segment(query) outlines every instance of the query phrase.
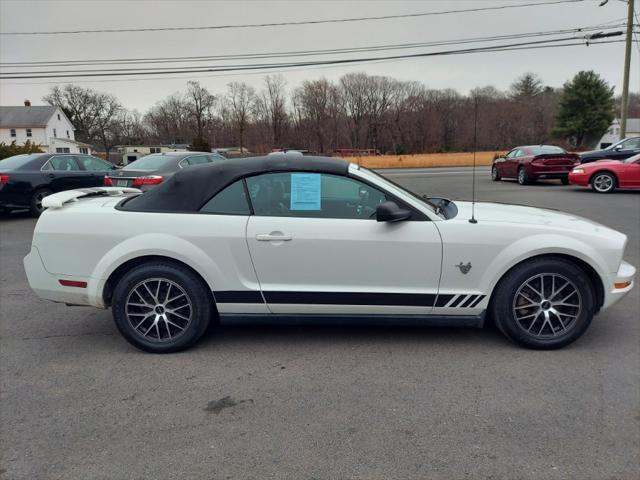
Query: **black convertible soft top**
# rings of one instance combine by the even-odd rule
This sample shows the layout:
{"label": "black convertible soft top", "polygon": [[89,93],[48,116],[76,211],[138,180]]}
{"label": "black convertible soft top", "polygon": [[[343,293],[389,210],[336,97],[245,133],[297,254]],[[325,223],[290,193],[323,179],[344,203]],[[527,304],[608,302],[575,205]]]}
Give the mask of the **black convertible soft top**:
{"label": "black convertible soft top", "polygon": [[337,158],[309,156],[297,156],[282,154],[240,159],[231,159],[215,163],[189,167],[178,172],[163,184],[141,195],[126,200],[116,208],[127,211],[172,212],[196,212],[210,199],[227,186],[244,177],[271,172],[294,171],[326,173],[347,176],[349,163]]}

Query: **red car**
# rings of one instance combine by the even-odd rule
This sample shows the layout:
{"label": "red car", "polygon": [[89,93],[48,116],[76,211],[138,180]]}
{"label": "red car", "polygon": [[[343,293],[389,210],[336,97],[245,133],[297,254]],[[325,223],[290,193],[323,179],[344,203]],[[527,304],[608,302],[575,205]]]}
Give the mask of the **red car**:
{"label": "red car", "polygon": [[580,155],[569,153],[560,147],[547,145],[537,145],[535,146],[524,146],[516,147],[503,157],[495,159],[492,166],[491,174],[494,181],[498,181],[504,178],[515,178],[521,186],[539,179],[560,179],[563,184],[568,185],[568,174],[576,165],[580,164]]}
{"label": "red car", "polygon": [[578,166],[571,171],[569,175],[569,183],[582,186],[591,186],[593,190],[599,193],[609,193],[613,191],[617,188],[640,188],[640,154],[621,160],[612,160],[608,159],[600,160]]}

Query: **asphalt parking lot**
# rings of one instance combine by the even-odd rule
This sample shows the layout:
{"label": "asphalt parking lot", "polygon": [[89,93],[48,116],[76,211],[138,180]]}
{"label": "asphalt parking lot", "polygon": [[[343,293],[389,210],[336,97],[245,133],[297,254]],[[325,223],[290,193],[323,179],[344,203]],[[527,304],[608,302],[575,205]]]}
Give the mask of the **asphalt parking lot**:
{"label": "asphalt parking lot", "polygon": [[[596,318],[584,337],[565,349],[551,352],[530,351],[515,347],[492,330],[365,327],[225,327],[211,333],[194,348],[184,353],[160,356],[138,352],[118,335],[109,311],[59,305],[40,300],[29,290],[21,262],[28,251],[35,221],[20,212],[0,218],[0,479],[248,478],[317,479],[456,479],[460,478],[527,479],[636,479],[640,472],[640,287]],[[520,188],[515,182],[491,182],[487,168],[478,169],[477,199],[556,208],[584,216],[624,232],[629,236],[626,260],[640,267],[640,192],[620,192],[604,196],[553,181]],[[390,178],[419,193],[465,200],[471,197],[470,168],[386,171]]]}

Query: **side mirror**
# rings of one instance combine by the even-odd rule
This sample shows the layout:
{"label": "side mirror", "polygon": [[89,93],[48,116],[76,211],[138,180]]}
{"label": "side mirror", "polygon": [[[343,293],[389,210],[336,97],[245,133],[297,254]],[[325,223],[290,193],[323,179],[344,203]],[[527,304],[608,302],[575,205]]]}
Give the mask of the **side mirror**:
{"label": "side mirror", "polygon": [[614,148],[615,151],[619,151],[623,149],[624,148],[620,145],[619,145],[615,147]]}
{"label": "side mirror", "polygon": [[376,220],[379,222],[397,222],[407,220],[411,217],[411,211],[405,209],[401,209],[395,202],[391,201],[387,201],[378,205],[376,209]]}

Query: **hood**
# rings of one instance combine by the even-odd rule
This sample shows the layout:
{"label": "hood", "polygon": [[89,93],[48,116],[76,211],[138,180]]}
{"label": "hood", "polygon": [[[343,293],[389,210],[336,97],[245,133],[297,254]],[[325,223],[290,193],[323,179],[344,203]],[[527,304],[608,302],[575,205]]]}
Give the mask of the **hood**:
{"label": "hood", "polygon": [[[486,221],[519,224],[536,225],[567,230],[596,232],[613,231],[607,227],[587,219],[572,214],[559,211],[527,206],[496,203],[487,203],[481,202],[475,204],[475,217],[479,222]],[[455,202],[459,210],[455,220],[466,220],[471,217],[471,202]]]}
{"label": "hood", "polygon": [[619,160],[605,159],[600,159],[590,163],[581,165],[578,167],[585,168],[596,168],[605,165],[618,165],[621,163]]}

